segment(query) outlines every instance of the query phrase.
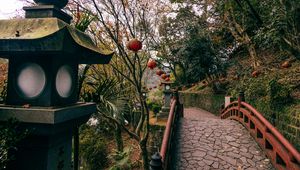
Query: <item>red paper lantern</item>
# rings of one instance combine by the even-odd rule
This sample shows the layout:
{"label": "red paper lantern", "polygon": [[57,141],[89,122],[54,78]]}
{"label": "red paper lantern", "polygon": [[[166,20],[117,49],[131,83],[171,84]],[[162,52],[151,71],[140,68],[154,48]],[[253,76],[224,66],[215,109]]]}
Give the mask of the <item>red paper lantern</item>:
{"label": "red paper lantern", "polygon": [[129,41],[126,46],[128,50],[134,51],[135,52],[139,51],[142,47],[142,42],[136,39],[133,39]]}
{"label": "red paper lantern", "polygon": [[282,69],[283,68],[287,68],[291,67],[291,65],[289,61],[285,61],[285,62],[281,64]]}
{"label": "red paper lantern", "polygon": [[160,76],[164,73],[162,70],[157,70],[156,73],[159,77]]}
{"label": "red paper lantern", "polygon": [[257,76],[261,73],[258,71],[254,71],[251,73],[252,77],[259,77]]}
{"label": "red paper lantern", "polygon": [[167,77],[167,75],[166,74],[162,74],[161,77],[162,79],[166,79]]}
{"label": "red paper lantern", "polygon": [[156,60],[150,59],[147,64],[147,65],[150,69],[154,69],[156,66],[156,62],[154,61]]}

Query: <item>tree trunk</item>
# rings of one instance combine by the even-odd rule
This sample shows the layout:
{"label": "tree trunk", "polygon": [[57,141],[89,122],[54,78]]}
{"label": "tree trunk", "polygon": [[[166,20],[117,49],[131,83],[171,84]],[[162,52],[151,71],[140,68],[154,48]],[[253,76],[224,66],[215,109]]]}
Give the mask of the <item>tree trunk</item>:
{"label": "tree trunk", "polygon": [[149,162],[148,155],[147,144],[147,140],[144,140],[140,141],[140,146],[143,163],[143,166],[144,170],[149,170]]}
{"label": "tree trunk", "polygon": [[122,137],[122,131],[120,126],[116,124],[115,125],[115,132],[114,134],[117,146],[117,148],[119,152],[123,152],[124,147]]}
{"label": "tree trunk", "polygon": [[234,17],[233,13],[232,8],[229,8],[229,11],[225,12],[224,18],[227,23],[228,23],[228,27],[231,33],[236,40],[236,41],[246,45],[247,48],[251,59],[253,68],[256,69],[260,64],[260,63],[257,56],[254,43],[251,40],[251,39],[247,33],[242,27],[241,25],[237,23]]}
{"label": "tree trunk", "polygon": [[143,110],[145,110],[141,113],[145,113],[146,124],[144,126],[143,136],[140,142],[141,154],[142,154],[143,164],[144,170],[149,170],[149,161],[148,156],[147,143],[149,136],[149,131],[150,127],[149,120],[149,110],[147,105],[146,100],[145,101],[143,97],[140,93],[140,98]]}
{"label": "tree trunk", "polygon": [[248,51],[250,56],[252,60],[252,65],[255,70],[260,64],[259,59],[258,61],[257,56],[254,43],[252,43],[248,35],[247,36],[248,40],[249,39],[247,46]]}

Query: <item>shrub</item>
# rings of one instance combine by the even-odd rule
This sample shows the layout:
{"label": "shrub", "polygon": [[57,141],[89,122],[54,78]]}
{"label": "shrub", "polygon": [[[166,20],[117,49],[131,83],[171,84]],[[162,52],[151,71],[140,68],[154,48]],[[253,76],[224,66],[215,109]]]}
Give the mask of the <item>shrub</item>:
{"label": "shrub", "polygon": [[17,150],[17,143],[25,137],[26,137],[27,133],[27,131],[21,131],[18,129],[19,125],[19,124],[15,119],[11,119],[4,123],[1,123],[0,126],[0,169],[5,169],[7,164],[9,161],[14,159],[14,156],[9,154],[8,153],[9,149],[11,151],[13,151]]}
{"label": "shrub", "polygon": [[98,133],[95,126],[90,126],[86,125],[82,127],[81,126],[80,135],[80,156],[82,160],[84,163],[83,168],[85,169],[92,170],[96,170],[103,169],[107,163],[107,143],[100,133]]}
{"label": "shrub", "polygon": [[131,166],[132,166],[130,160],[129,155],[130,157],[131,149],[132,148],[126,147],[123,152],[117,151],[113,154],[110,155],[110,156],[114,161],[113,160],[114,164],[109,170],[127,170],[132,169]]}
{"label": "shrub", "polygon": [[149,109],[150,110],[154,112],[154,114],[160,113],[159,112],[162,106],[160,103],[152,102],[147,102]]}

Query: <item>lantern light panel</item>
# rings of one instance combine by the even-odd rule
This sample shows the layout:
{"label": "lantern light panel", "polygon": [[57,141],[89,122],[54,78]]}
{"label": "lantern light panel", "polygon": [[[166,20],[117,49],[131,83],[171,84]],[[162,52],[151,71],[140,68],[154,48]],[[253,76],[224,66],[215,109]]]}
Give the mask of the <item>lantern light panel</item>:
{"label": "lantern light panel", "polygon": [[17,87],[17,91],[19,91],[20,95],[24,98],[34,98],[40,95],[44,89],[44,88],[46,84],[46,78],[44,70],[37,64],[33,63],[24,63],[20,68],[20,69],[17,74],[17,83],[15,86]]}
{"label": "lantern light panel", "polygon": [[170,85],[166,85],[165,88],[166,90],[170,90]]}
{"label": "lantern light panel", "polygon": [[65,66],[61,66],[58,71],[56,77],[56,89],[58,93],[61,97],[65,98],[69,97],[74,89],[73,83],[74,75],[72,69],[67,65],[63,65]]}

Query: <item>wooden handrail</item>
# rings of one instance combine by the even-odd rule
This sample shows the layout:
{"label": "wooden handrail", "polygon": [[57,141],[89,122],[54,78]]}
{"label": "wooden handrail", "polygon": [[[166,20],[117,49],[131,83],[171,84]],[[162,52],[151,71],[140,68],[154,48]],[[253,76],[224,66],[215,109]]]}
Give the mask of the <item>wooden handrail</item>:
{"label": "wooden handrail", "polygon": [[170,104],[170,109],[167,122],[166,127],[162,141],[162,143],[160,153],[162,164],[162,169],[166,170],[172,168],[168,166],[170,162],[173,158],[172,157],[173,148],[175,143],[171,140],[175,137],[175,133],[177,129],[178,125],[179,124],[177,124],[180,117],[183,117],[183,104],[180,104],[178,97],[178,93],[176,91],[173,93],[173,97]]}
{"label": "wooden handrail", "polygon": [[266,151],[266,153],[271,160],[274,166],[278,169],[300,170],[300,155],[298,151],[289,142],[268,120],[264,118],[262,114],[249,104],[244,102],[233,101],[235,102],[230,103],[227,107],[222,110],[221,115],[221,119],[233,119],[238,121],[244,125],[250,132],[251,134],[262,148]]}
{"label": "wooden handrail", "polygon": [[172,100],[171,106],[167,122],[165,132],[164,130],[164,134],[161,147],[160,154],[162,158],[162,162],[165,162],[165,160],[168,148],[169,148],[169,143],[171,135],[171,131],[172,129],[173,123],[175,112],[176,100]]}

